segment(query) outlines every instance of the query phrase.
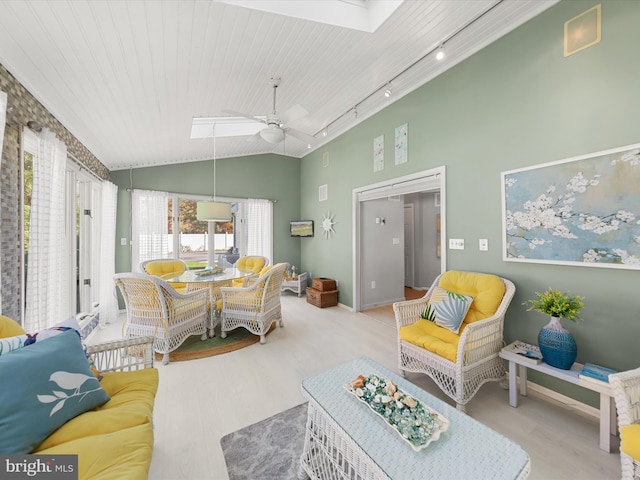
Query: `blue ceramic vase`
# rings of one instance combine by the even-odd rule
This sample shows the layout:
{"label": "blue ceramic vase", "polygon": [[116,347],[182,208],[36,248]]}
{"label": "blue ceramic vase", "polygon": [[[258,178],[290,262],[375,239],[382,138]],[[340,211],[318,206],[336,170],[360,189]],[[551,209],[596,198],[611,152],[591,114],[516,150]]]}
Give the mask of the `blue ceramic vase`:
{"label": "blue ceramic vase", "polygon": [[552,316],[550,322],[540,330],[538,337],[538,344],[544,360],[548,364],[559,369],[569,370],[575,361],[577,356],[577,345],[572,335],[562,325],[559,318]]}

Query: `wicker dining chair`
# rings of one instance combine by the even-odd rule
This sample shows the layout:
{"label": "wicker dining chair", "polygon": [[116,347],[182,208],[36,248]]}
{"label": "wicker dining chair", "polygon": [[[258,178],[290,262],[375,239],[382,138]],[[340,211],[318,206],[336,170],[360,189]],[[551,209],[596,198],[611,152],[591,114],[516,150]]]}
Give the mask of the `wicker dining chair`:
{"label": "wicker dining chair", "polygon": [[609,379],[616,405],[620,435],[620,452],[622,479],[640,479],[640,368],[609,375]]}
{"label": "wicker dining chair", "polygon": [[[466,405],[485,382],[502,380],[505,373],[503,362],[498,355],[503,345],[503,329],[505,313],[515,293],[515,286],[511,281],[497,276],[480,273],[449,271],[438,276],[423,298],[394,303],[393,307],[397,325],[398,355],[398,367],[402,375],[406,371],[426,374],[431,377],[443,392],[455,401],[458,409],[464,411]],[[433,292],[438,286],[448,291],[474,297],[457,334],[428,320],[421,318],[421,314],[426,310]]]}
{"label": "wicker dining chair", "polygon": [[126,306],[126,322],[124,332],[124,338],[130,338],[150,335],[154,337],[154,351],[163,354],[163,364],[169,364],[169,353],[177,348],[191,335],[202,335],[201,340],[207,339],[207,326],[208,322],[207,303],[209,299],[209,289],[199,290],[185,294],[180,294],[167,282],[157,277],[145,274],[129,273],[119,273],[114,276],[116,285],[121,291]]}
{"label": "wicker dining chair", "polygon": [[239,327],[245,328],[254,334],[260,336],[260,343],[264,344],[266,334],[274,323],[279,322],[279,327],[283,326],[281,310],[281,287],[285,271],[288,267],[288,263],[279,263],[262,273],[256,282],[247,287],[224,287],[220,289],[222,296],[221,321],[221,337],[226,338],[226,332]]}

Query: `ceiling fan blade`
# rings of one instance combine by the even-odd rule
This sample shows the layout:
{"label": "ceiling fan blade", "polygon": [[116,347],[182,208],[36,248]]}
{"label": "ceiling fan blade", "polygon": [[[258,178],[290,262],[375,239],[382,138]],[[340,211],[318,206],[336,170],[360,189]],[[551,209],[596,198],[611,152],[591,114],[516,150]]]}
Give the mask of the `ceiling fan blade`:
{"label": "ceiling fan blade", "polygon": [[299,140],[305,143],[311,143],[315,142],[316,138],[303,132],[295,129],[289,128],[285,128],[287,129],[284,129],[286,133]]}
{"label": "ceiling fan blade", "polygon": [[295,121],[304,117],[310,113],[306,109],[299,104],[296,104],[290,108],[280,116],[281,120],[286,124]]}
{"label": "ceiling fan blade", "polygon": [[259,130],[258,132],[257,132],[249,137],[247,139],[248,142],[256,142],[260,140],[261,139],[260,132]]}
{"label": "ceiling fan blade", "polygon": [[261,123],[265,123],[267,122],[263,119],[259,118],[258,117],[243,113],[232,110],[223,110],[223,112],[237,117],[241,117]]}

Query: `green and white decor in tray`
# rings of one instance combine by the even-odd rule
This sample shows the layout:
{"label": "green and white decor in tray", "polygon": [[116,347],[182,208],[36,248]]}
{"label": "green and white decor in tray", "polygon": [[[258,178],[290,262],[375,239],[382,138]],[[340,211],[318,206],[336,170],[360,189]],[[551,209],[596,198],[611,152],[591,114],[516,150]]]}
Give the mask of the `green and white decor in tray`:
{"label": "green and white decor in tray", "polygon": [[437,412],[401,390],[391,381],[376,375],[365,376],[361,375],[344,387],[377,414],[407,442],[416,452],[425,448],[432,442],[438,440],[441,434],[449,428],[449,421]]}

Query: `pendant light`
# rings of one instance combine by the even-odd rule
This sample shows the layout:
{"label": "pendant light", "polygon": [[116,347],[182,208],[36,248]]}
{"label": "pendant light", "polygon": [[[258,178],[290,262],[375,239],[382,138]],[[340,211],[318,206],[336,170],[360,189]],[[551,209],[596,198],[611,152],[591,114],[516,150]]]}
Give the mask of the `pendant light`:
{"label": "pendant light", "polygon": [[202,202],[198,202],[196,206],[196,215],[198,220],[202,221],[217,222],[215,221],[225,222],[230,221],[232,217],[231,212],[231,207],[230,203],[216,202],[216,146],[215,123],[213,125],[213,183],[213,201]]}

